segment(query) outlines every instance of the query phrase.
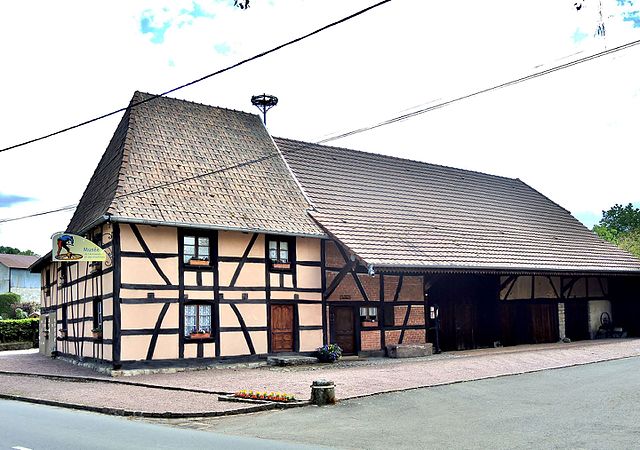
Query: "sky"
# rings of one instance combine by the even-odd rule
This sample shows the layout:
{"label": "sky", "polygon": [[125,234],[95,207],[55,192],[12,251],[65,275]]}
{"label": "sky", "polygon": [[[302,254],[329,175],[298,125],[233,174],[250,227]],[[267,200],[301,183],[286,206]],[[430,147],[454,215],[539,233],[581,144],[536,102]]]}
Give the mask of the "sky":
{"label": "sky", "polygon": [[[279,104],[267,114],[271,135],[311,141],[366,126],[424,107],[640,39],[640,0],[602,0],[602,21],[598,1],[539,0],[443,1],[394,0],[359,17],[271,55],[179,91],[172,96],[201,103],[257,113],[249,98],[263,92],[278,96]],[[373,4],[373,0],[251,0],[249,9],[234,8],[233,0],[140,0],[105,2],[77,1],[59,2],[14,0],[0,4],[0,124],[0,149],[126,106],[135,90],[157,94],[230,65]],[[392,125],[330,143],[335,145],[521,179],[559,204],[589,227],[598,221],[602,212],[617,203],[640,205],[640,184],[638,180],[637,131],[640,127],[640,45],[542,77],[453,104]],[[23,147],[0,153],[0,219],[22,216],[78,202],[122,115],[118,114],[99,122]],[[46,253],[52,233],[64,230],[73,212],[69,211],[0,224],[0,244]],[[597,32],[603,22],[605,34]]]}

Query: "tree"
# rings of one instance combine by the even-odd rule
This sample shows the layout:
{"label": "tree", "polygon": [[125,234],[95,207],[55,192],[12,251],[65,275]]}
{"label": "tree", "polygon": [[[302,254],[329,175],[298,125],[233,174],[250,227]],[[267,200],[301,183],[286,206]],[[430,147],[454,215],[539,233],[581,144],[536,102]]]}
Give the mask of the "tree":
{"label": "tree", "polygon": [[624,207],[618,203],[607,211],[603,211],[603,216],[599,223],[593,227],[593,231],[602,238],[615,244],[621,248],[639,257],[640,257],[640,208],[636,208],[630,203]]}
{"label": "tree", "polygon": [[28,250],[22,251],[17,248],[6,246],[0,246],[0,254],[14,254],[21,255],[38,256],[37,254],[30,250]]}
{"label": "tree", "polygon": [[0,317],[6,319],[15,317],[15,311],[16,307],[20,304],[20,295],[13,293],[5,293],[0,295]]}

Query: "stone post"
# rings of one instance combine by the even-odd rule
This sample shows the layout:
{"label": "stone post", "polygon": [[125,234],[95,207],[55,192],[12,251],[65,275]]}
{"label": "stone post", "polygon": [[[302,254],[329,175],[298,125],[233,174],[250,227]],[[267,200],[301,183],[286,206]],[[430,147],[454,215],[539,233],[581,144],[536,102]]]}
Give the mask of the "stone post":
{"label": "stone post", "polygon": [[322,379],[314,381],[311,386],[311,403],[316,405],[321,406],[329,404],[335,404],[336,400],[335,395],[335,385],[333,381],[332,381]]}
{"label": "stone post", "polygon": [[559,303],[558,306],[558,318],[559,336],[559,340],[563,341],[566,337],[566,333],[565,310],[565,304],[563,303]]}

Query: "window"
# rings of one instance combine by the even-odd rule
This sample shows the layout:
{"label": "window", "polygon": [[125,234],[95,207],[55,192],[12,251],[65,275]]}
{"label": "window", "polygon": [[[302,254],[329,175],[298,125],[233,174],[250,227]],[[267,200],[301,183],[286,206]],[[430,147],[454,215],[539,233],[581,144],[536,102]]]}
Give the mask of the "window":
{"label": "window", "polygon": [[289,245],[288,241],[270,240],[269,243],[269,258],[272,262],[277,263],[289,263]]}
{"label": "window", "polygon": [[51,272],[49,268],[47,268],[45,272],[45,295],[50,295],[51,279]]}
{"label": "window", "polygon": [[61,322],[61,329],[66,330],[67,330],[67,321],[68,317],[67,312],[67,305],[65,304],[66,305],[62,305],[61,314],[62,315]]}
{"label": "window", "polygon": [[[184,236],[183,254],[184,252],[184,263],[198,265],[208,265],[210,253],[209,252],[209,237]],[[202,261],[204,263],[199,264],[198,261]]]}
{"label": "window", "polygon": [[377,315],[377,308],[375,307],[360,307],[360,318],[361,322],[375,322],[378,320]]}
{"label": "window", "polygon": [[267,261],[269,262],[271,270],[282,271],[291,271],[292,269],[291,265],[295,260],[295,239],[271,237],[268,240],[268,246]]}
{"label": "window", "polygon": [[102,299],[94,299],[93,304],[93,330],[102,330],[103,322],[103,304]]}
{"label": "window", "polygon": [[385,304],[384,307],[384,325],[387,326],[391,327],[395,325],[395,310],[394,305],[390,304]]}
{"label": "window", "polygon": [[188,337],[194,337],[193,334],[209,334],[203,337],[211,337],[211,305],[203,304],[192,304],[190,305],[185,305],[184,313],[185,315],[185,320],[184,335]]}

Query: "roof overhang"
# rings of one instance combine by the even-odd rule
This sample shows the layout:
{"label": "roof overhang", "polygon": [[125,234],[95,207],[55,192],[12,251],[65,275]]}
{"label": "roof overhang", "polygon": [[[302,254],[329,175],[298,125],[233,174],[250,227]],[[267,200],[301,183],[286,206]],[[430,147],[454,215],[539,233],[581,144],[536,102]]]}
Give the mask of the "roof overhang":
{"label": "roof overhang", "polygon": [[255,228],[233,227],[229,227],[212,224],[189,223],[154,220],[116,216],[110,216],[109,218],[110,222],[141,224],[155,226],[166,226],[199,229],[204,229],[228,231],[234,231],[250,233],[257,233],[288,236],[316,238],[327,238],[327,234],[321,234],[301,233]]}

